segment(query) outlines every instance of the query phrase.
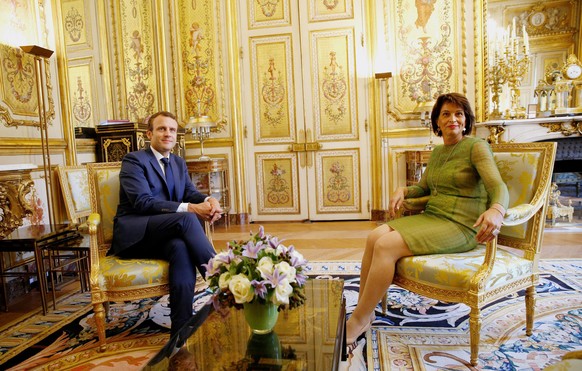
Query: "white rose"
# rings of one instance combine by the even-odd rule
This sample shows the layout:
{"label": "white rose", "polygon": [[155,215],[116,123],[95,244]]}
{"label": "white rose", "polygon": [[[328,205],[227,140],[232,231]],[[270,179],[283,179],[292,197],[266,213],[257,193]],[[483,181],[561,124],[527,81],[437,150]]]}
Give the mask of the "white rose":
{"label": "white rose", "polygon": [[279,284],[275,289],[275,294],[272,298],[272,301],[277,305],[289,305],[289,296],[293,293],[293,289],[288,280],[282,280]]}
{"label": "white rose", "polygon": [[287,280],[290,282],[295,282],[296,274],[296,268],[293,267],[286,262],[282,262],[277,264],[275,267],[278,268],[280,275],[285,274],[285,280]]}
{"label": "white rose", "polygon": [[228,285],[229,289],[233,295],[236,303],[241,304],[252,301],[254,297],[254,292],[251,284],[248,278],[242,274],[239,274],[232,277]]}
{"label": "white rose", "polygon": [[263,279],[267,279],[267,275],[272,275],[274,270],[274,265],[272,259],[269,257],[264,257],[259,260],[259,261],[257,265],[257,270],[259,270]]}
{"label": "white rose", "polygon": [[224,272],[226,273],[221,274],[219,278],[218,285],[221,290],[224,290],[229,287],[229,283],[231,279],[231,274],[228,272]]}
{"label": "white rose", "polygon": [[306,263],[305,259],[302,254],[297,251],[298,250],[293,250],[291,254],[292,261],[293,263],[293,259],[298,265],[302,265]]}

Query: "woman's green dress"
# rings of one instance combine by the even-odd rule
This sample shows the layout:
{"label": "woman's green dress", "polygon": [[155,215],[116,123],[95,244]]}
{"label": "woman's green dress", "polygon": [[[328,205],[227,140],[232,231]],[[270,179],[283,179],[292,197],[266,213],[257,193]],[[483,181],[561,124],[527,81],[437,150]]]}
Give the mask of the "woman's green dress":
{"label": "woman's green dress", "polygon": [[455,145],[439,145],[433,150],[426,169],[417,185],[409,186],[407,198],[430,195],[425,211],[421,214],[398,218],[387,223],[390,227],[399,232],[414,255],[462,252],[471,250],[477,246],[475,238],[478,229],[473,227],[479,216],[493,203],[498,203],[507,209],[509,197],[507,188],[500,175],[488,143],[481,138],[465,137]]}

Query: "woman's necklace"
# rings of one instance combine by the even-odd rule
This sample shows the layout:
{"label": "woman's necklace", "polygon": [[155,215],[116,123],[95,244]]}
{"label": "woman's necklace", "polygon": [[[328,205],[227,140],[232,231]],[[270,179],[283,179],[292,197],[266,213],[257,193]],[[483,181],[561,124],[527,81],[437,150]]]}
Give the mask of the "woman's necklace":
{"label": "woman's necklace", "polygon": [[[436,178],[436,183],[433,179],[433,190],[432,195],[436,196],[438,193],[437,188],[440,178],[441,172],[444,166],[448,161],[456,149],[457,145],[463,140],[461,139],[455,144],[453,148],[449,153],[447,157],[438,170],[438,172]],[[442,157],[442,151],[439,155],[438,162],[436,163],[440,163],[441,155]]]}

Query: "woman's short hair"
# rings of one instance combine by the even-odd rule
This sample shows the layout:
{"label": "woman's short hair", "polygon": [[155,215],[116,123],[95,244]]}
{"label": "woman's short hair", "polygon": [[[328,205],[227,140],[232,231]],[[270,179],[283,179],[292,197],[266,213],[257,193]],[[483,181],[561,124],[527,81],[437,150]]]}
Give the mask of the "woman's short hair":
{"label": "woman's short hair", "polygon": [[173,113],[166,111],[159,111],[145,118],[144,122],[147,126],[147,130],[152,131],[153,131],[153,121],[156,117],[161,116],[168,117],[174,119],[177,123],[177,119],[176,117]]}
{"label": "woman's short hair", "polygon": [[442,136],[442,132],[440,132],[438,125],[438,119],[440,115],[442,107],[445,103],[451,103],[459,106],[463,109],[466,121],[465,122],[465,130],[462,135],[471,134],[473,126],[475,122],[475,116],[468,100],[463,94],[457,93],[447,93],[439,96],[431,112],[431,123],[433,132],[438,136]]}

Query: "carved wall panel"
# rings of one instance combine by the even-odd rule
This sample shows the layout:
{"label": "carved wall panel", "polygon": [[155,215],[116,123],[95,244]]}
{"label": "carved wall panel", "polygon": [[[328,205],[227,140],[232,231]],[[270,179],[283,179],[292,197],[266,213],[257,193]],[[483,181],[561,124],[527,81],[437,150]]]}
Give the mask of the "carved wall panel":
{"label": "carved wall panel", "polygon": [[311,33],[311,44],[312,74],[314,80],[312,85],[314,101],[314,116],[316,140],[331,140],[354,139],[358,137],[356,98],[356,79],[354,42],[352,29],[345,30],[323,31]]}
{"label": "carved wall panel", "polygon": [[435,1],[419,1],[413,2],[401,0],[393,1],[385,1],[385,7],[389,7],[386,13],[385,30],[388,54],[393,56],[393,83],[388,113],[398,120],[416,117],[411,115],[418,103],[428,101],[444,92],[456,91],[466,93],[465,77],[466,73],[465,49],[466,39],[462,27],[464,27],[464,11],[465,1],[456,2],[451,0]]}
{"label": "carved wall panel", "polygon": [[83,0],[61,0],[62,23],[64,43],[65,43],[68,52],[81,49],[91,49],[93,46],[91,32],[92,32],[91,23],[86,20],[90,15],[86,8],[86,2]]}
{"label": "carved wall panel", "polygon": [[295,94],[293,82],[293,63],[291,51],[292,35],[279,35],[276,36],[250,38],[252,74],[253,113],[254,117],[255,143],[287,143],[294,142],[296,138],[295,125]]}
{"label": "carved wall panel", "polygon": [[118,20],[120,40],[119,50],[122,67],[126,100],[126,118],[134,122],[142,122],[150,114],[158,110],[159,106],[159,99],[156,81],[158,77],[156,60],[154,56],[161,52],[155,45],[154,15],[153,2],[145,1],[138,3],[132,0],[121,0],[118,4]]}
{"label": "carved wall panel", "polygon": [[[38,111],[38,99],[37,86],[34,57],[29,54],[25,53],[18,47],[0,44],[0,121],[3,125],[8,127],[29,126],[39,126]],[[50,126],[55,116],[55,110],[49,61],[46,61],[44,71],[46,82],[47,121]]]}
{"label": "carved wall panel", "polygon": [[316,155],[316,180],[318,185],[317,204],[317,211],[320,213],[333,212],[360,212],[360,191],[361,187],[359,169],[359,150],[355,149],[353,150],[319,151]]}
{"label": "carved wall panel", "polygon": [[298,166],[297,155],[294,153],[262,154],[258,153],[255,158],[258,191],[257,194],[259,198],[258,202],[259,214],[279,213],[283,212],[288,214],[299,213],[299,203]]}
{"label": "carved wall panel", "polygon": [[92,116],[99,112],[95,107],[98,105],[99,101],[95,95],[94,79],[90,78],[94,75],[93,61],[91,59],[75,61],[76,65],[72,66],[69,62],[68,75],[69,88],[68,91],[71,104],[72,118],[72,124],[76,127],[94,127],[93,123],[99,119]]}
{"label": "carved wall panel", "polygon": [[309,22],[323,21],[347,19],[353,18],[353,0],[322,0],[324,1],[309,0]]}
{"label": "carved wall panel", "polygon": [[224,38],[221,19],[224,19],[224,9],[221,1],[201,0],[203,1],[176,0],[177,34],[178,38],[173,54],[177,68],[175,72],[175,83],[179,96],[177,103],[184,120],[196,115],[207,115],[218,124],[217,130],[220,134],[213,136],[230,136],[231,128],[227,119],[226,108],[227,104],[225,95],[227,86],[225,86],[223,58]]}
{"label": "carved wall panel", "polygon": [[248,28],[251,29],[266,27],[288,26],[291,25],[289,0],[258,0],[249,2],[249,23]]}

